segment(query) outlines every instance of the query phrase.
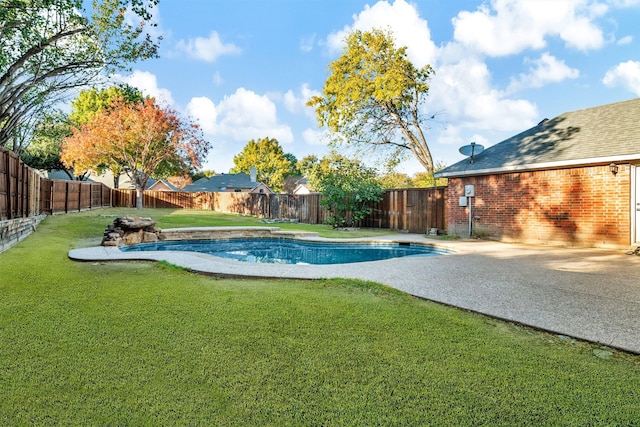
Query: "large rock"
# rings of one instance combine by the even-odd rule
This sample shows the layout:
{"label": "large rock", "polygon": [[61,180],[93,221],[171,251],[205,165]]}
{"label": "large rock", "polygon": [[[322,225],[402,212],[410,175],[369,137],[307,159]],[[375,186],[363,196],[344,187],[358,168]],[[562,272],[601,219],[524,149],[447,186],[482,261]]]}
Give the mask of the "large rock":
{"label": "large rock", "polygon": [[124,244],[127,245],[133,245],[137,244],[142,243],[143,236],[143,232],[141,229],[137,230],[133,230],[131,229],[127,231],[126,230],[122,239]]}
{"label": "large rock", "polygon": [[114,227],[119,228],[123,230],[138,230],[142,229],[147,231],[155,226],[156,222],[150,218],[134,217],[119,217],[114,220]]}
{"label": "large rock", "polygon": [[157,240],[159,239],[157,234],[153,232],[143,231],[143,235],[142,240],[144,243],[151,243],[159,241]]}
{"label": "large rock", "polygon": [[158,236],[162,230],[155,228],[156,222],[150,218],[132,217],[117,217],[112,224],[108,225],[103,236],[102,246],[119,246],[123,244],[130,245],[146,242],[154,242],[158,240]]}

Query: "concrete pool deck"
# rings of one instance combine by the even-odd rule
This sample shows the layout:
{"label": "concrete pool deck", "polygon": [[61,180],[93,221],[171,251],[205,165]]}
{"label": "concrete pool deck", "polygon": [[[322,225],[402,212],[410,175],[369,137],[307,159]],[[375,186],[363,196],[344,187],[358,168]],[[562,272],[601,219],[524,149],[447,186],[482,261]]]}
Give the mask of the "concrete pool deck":
{"label": "concrete pool deck", "polygon": [[310,279],[342,277],[376,281],[416,296],[560,334],[598,343],[640,354],[640,256],[626,255],[624,250],[589,249],[531,246],[472,240],[442,241],[428,238],[422,235],[399,234],[354,240],[369,241],[407,241],[432,244],[438,247],[453,250],[454,254],[439,256],[398,258],[384,261],[331,265],[298,265],[252,264],[195,253],[175,252],[121,252],[116,248],[100,246],[70,250],[69,257],[74,260],[95,262],[135,260],[166,261],[197,272],[226,277],[265,277]]}

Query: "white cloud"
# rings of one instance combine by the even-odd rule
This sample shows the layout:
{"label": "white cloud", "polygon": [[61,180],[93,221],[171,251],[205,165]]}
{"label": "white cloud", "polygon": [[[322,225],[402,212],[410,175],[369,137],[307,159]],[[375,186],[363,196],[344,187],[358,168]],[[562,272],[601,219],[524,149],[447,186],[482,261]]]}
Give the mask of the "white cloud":
{"label": "white cloud", "polygon": [[515,54],[528,49],[541,49],[545,47],[547,37],[558,37],[564,41],[567,46],[581,50],[598,49],[604,45],[603,32],[593,21],[608,11],[606,5],[582,0],[565,0],[561,1],[543,0],[492,0],[489,4],[485,3],[474,12],[462,11],[453,19],[454,31],[454,40],[488,56],[502,56]]}
{"label": "white cloud", "polygon": [[490,142],[489,140],[482,135],[478,134],[473,134],[470,140],[470,142],[476,142],[476,144],[479,144],[483,146],[483,147],[487,147],[487,146]]}
{"label": "white cloud", "polygon": [[199,37],[185,41],[181,39],[177,44],[177,49],[184,52],[190,57],[208,62],[214,62],[219,56],[226,55],[239,54],[242,50],[232,43],[224,44],[216,31],[212,31],[208,38]]}
{"label": "white cloud", "polygon": [[490,86],[491,76],[486,64],[476,59],[470,57],[453,64],[442,65],[439,70],[438,79],[434,78],[430,87],[429,108],[432,112],[443,111],[442,119],[444,119],[449,135],[445,135],[445,139],[456,140],[452,136],[451,123],[454,123],[460,133],[464,130],[476,132],[481,131],[519,131],[525,129],[534,123],[538,115],[536,106],[527,100],[507,98],[505,93],[494,89]]}
{"label": "white cloud", "polygon": [[[382,0],[353,17],[354,23],[327,37],[327,45],[334,54],[342,48],[344,37],[354,29],[389,28],[395,35],[399,46],[406,45],[409,57],[418,67],[428,63],[433,65],[436,72],[431,78],[429,95],[424,106],[426,115],[436,114],[435,120],[428,123],[427,136],[435,144],[431,147],[434,154],[449,152],[452,145],[459,146],[474,141],[487,146],[490,140],[494,142],[513,132],[519,132],[530,127],[540,120],[536,105],[528,100],[512,98],[508,92],[493,88],[491,72],[481,56],[488,54],[480,49],[486,44],[509,45],[511,35],[496,37],[496,31],[511,31],[517,24],[507,27],[501,21],[497,22],[489,6],[484,6],[486,13],[467,13],[469,17],[479,21],[477,25],[454,20],[458,25],[458,31],[470,29],[469,40],[483,37],[478,35],[481,31],[490,32],[488,40],[480,40],[477,45],[453,41],[439,48],[432,41],[427,21],[420,18],[415,7],[402,0],[397,0],[393,3]],[[561,62],[544,56],[531,69],[530,84],[559,78],[553,71],[559,72]],[[539,16],[534,22],[543,21],[550,12],[539,9]],[[526,32],[520,38],[529,40],[521,46],[531,46],[530,34]],[[544,38],[540,36],[538,47],[544,46]],[[506,2],[499,0],[492,3],[499,5]],[[528,3],[532,8],[536,11],[535,4]],[[508,52],[515,50],[509,46]],[[515,17],[510,13],[509,19]],[[501,15],[500,19],[507,19]]]}
{"label": "white cloud", "polygon": [[193,98],[187,107],[188,112],[200,122],[204,132],[214,137],[218,136],[245,143],[252,139],[257,139],[267,137],[276,138],[282,145],[293,143],[293,135],[289,126],[278,123],[275,104],[266,96],[262,96],[243,88],[238,88],[234,94],[227,96],[217,104],[205,97]]}
{"label": "white cloud", "polygon": [[327,44],[330,50],[334,53],[341,51],[345,39],[351,31],[356,30],[366,31],[374,28],[389,29],[393,32],[398,47],[407,45],[407,54],[409,58],[416,66],[421,67],[427,64],[433,64],[437,53],[437,48],[431,39],[431,35],[427,21],[420,17],[415,7],[404,0],[395,0],[392,5],[387,1],[380,1],[372,6],[366,5],[363,11],[358,15],[354,17],[354,22],[352,26],[346,26],[340,31],[330,34],[327,39]]}
{"label": "white cloud", "polygon": [[631,61],[621,63],[607,71],[602,81],[607,87],[621,87],[634,93],[638,96],[640,96],[640,61]]}
{"label": "white cloud", "polygon": [[621,45],[627,45],[632,43],[633,41],[633,37],[629,35],[627,35],[617,40],[616,44]]}
{"label": "white cloud", "polygon": [[324,145],[328,145],[330,136],[326,130],[321,130],[308,128],[302,132],[303,139],[307,145],[317,146]]}
{"label": "white cloud", "polygon": [[145,71],[135,70],[130,76],[124,76],[116,75],[114,78],[140,90],[144,95],[156,98],[157,102],[161,104],[173,105],[174,101],[171,92],[167,89],[158,87],[157,77],[153,74]]}
{"label": "white cloud", "polygon": [[301,39],[300,42],[300,49],[304,52],[308,52],[312,51],[315,43],[316,37],[315,33],[313,35]]}
{"label": "white cloud", "polygon": [[218,116],[217,109],[213,101],[206,97],[198,97],[192,98],[187,107],[187,111],[190,116],[197,120],[201,127],[204,133],[212,135],[217,134],[217,118]]}
{"label": "white cloud", "polygon": [[580,73],[578,69],[572,68],[566,65],[564,61],[558,59],[548,53],[543,53],[539,59],[527,61],[532,65],[529,70],[529,74],[521,74],[517,79],[513,79],[507,91],[512,92],[527,88],[539,88],[544,86],[549,83],[557,83],[567,79],[574,79],[578,77]]}
{"label": "white cloud", "polygon": [[313,108],[306,106],[307,101],[314,96],[321,96],[320,92],[309,88],[309,85],[305,83],[301,86],[299,94],[297,94],[290,90],[285,93],[283,98],[283,102],[288,111],[295,114],[303,113],[312,118],[315,118],[315,112]]}
{"label": "white cloud", "polygon": [[214,84],[217,86],[221,85],[223,82],[222,76],[221,76],[219,72],[215,72],[212,79]]}

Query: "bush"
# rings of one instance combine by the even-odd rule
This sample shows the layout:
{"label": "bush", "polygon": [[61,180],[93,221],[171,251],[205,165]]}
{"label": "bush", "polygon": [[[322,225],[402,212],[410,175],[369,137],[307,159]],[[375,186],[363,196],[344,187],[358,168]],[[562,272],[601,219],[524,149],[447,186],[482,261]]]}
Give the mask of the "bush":
{"label": "bush", "polygon": [[320,190],[324,197],[321,203],[331,212],[326,222],[335,228],[340,227],[351,227],[369,215],[373,209],[373,204],[381,200],[383,189],[377,178],[376,171],[363,165],[358,160],[352,160],[335,154],[330,160],[328,168],[324,170],[319,179]]}

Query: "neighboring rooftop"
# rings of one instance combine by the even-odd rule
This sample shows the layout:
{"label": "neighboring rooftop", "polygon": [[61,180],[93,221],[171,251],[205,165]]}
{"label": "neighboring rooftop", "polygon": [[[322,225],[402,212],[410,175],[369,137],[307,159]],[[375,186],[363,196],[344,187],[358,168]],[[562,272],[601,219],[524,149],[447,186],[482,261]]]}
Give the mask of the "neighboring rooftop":
{"label": "neighboring rooftop", "polygon": [[249,175],[245,173],[238,173],[236,174],[225,174],[215,175],[209,178],[204,177],[189,185],[183,188],[182,191],[189,192],[223,192],[229,189],[236,189],[251,190],[261,183],[259,183]]}
{"label": "neighboring rooftop", "polygon": [[156,191],[160,190],[161,191],[168,191],[179,192],[183,190],[181,190],[166,180],[160,180],[156,181],[149,177],[149,181],[147,185],[148,190]]}
{"label": "neighboring rooftop", "polygon": [[436,177],[449,177],[562,167],[598,163],[626,161],[640,159],[640,97],[636,99],[569,112],[549,120],[545,119],[536,126],[486,149],[474,158],[473,163],[467,158],[444,169],[436,174]]}

